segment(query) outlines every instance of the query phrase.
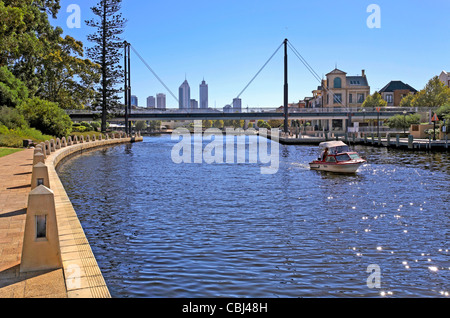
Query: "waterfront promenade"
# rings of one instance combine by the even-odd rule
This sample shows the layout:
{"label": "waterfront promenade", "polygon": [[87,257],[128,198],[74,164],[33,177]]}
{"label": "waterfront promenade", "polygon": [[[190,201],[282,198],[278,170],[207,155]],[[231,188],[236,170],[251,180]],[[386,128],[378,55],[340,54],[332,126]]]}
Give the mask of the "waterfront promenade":
{"label": "waterfront promenade", "polygon": [[25,224],[28,195],[31,190],[31,179],[33,163],[33,150],[29,149],[0,158],[0,298],[30,298],[39,297],[66,298],[67,296],[64,279],[63,270],[61,269],[53,271],[20,274],[20,266]]}
{"label": "waterfront promenade", "polygon": [[55,150],[47,157],[45,164],[48,168],[50,187],[54,193],[61,257],[63,268],[54,270],[26,273],[21,273],[20,268],[27,211],[28,197],[31,190],[31,184],[34,150],[29,149],[0,158],[0,298],[111,298],[110,294],[74,209],[56,172],[57,165],[65,158],[74,154],[95,148],[142,140],[141,137],[120,137],[107,140],[88,141],[68,146]]}

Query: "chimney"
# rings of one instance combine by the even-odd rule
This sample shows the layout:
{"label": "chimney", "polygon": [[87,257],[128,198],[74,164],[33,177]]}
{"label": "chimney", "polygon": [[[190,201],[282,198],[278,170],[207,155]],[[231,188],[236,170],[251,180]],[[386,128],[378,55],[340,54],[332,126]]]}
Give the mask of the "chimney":
{"label": "chimney", "polygon": [[366,75],[365,74],[365,70],[363,68],[362,72],[362,76],[365,77]]}

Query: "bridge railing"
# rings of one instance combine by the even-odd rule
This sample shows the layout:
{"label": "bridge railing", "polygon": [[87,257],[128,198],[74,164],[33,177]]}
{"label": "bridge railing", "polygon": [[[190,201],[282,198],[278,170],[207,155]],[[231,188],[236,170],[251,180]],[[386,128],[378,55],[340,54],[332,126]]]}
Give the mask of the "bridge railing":
{"label": "bridge railing", "polygon": [[[340,107],[318,108],[293,108],[289,108],[289,113],[293,114],[310,113],[326,114],[327,113],[341,113],[345,114],[358,113],[377,113],[378,111],[376,107],[363,108],[359,107]],[[132,110],[131,114],[169,114],[167,113],[176,114],[215,114],[213,113],[219,114],[224,113],[221,109],[208,109],[168,109],[164,110],[158,109],[136,109]],[[437,107],[381,107],[379,112],[388,113],[396,113],[400,114],[405,113],[420,113],[433,112],[437,110]],[[283,108],[268,108],[242,108],[241,113],[283,113]],[[66,113],[70,115],[88,115],[101,114],[101,111],[83,110],[66,110]],[[124,111],[121,109],[117,109],[111,112],[120,115],[124,115]],[[235,111],[231,111],[228,113],[235,113]]]}

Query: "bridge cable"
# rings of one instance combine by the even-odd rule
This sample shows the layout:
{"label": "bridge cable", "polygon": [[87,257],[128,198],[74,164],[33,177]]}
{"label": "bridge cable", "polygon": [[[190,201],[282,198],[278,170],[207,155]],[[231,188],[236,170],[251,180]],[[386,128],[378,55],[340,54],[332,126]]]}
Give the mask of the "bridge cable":
{"label": "bridge cable", "polygon": [[281,48],[283,46],[284,42],[276,49],[276,50],[271,56],[265,63],[262,67],[250,81],[245,87],[238,95],[236,98],[236,99],[240,98],[240,97],[247,89],[253,82],[264,69],[273,58],[278,52]]}
{"label": "bridge cable", "polygon": [[178,99],[172,92],[168,87],[161,79],[153,70],[148,64],[137,51],[130,43],[130,46],[133,51],[143,63],[153,74],[157,79],[166,89],[179,104],[179,100]]}
{"label": "bridge cable", "polygon": [[[309,64],[298,51],[288,40],[288,44],[291,49],[297,57],[304,65],[309,71],[309,72],[316,78],[322,87],[322,80],[320,77]],[[346,108],[345,107],[342,102],[342,98],[341,100],[339,100],[335,98],[336,96],[334,92],[325,87],[322,88],[328,92],[326,93],[331,93],[333,96],[333,100],[338,100],[340,105],[342,105],[343,108]]]}

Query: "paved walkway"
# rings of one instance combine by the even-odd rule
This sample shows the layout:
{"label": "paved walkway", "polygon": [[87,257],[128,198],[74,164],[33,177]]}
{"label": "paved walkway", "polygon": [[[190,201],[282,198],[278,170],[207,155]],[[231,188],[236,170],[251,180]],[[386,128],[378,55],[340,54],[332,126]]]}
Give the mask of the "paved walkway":
{"label": "paved walkway", "polygon": [[28,195],[31,190],[31,176],[33,159],[33,150],[26,150],[0,158],[0,298],[66,298],[67,294],[64,279],[63,270],[20,274],[20,266],[27,207]]}

